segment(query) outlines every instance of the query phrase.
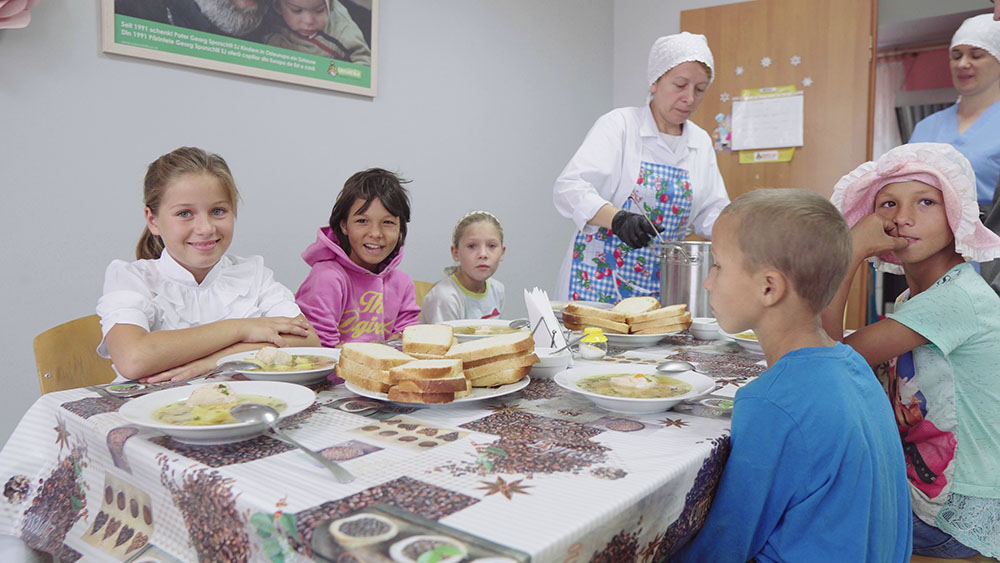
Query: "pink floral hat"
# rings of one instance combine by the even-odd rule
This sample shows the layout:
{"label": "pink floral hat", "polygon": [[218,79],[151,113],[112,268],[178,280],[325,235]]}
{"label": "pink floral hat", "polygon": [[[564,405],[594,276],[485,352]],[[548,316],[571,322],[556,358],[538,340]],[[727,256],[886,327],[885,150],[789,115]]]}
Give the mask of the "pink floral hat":
{"label": "pink floral hat", "polygon": [[[1000,257],[1000,237],[985,227],[979,219],[979,208],[976,197],[976,178],[970,162],[951,145],[942,143],[913,143],[895,147],[881,156],[878,160],[866,162],[839,180],[835,186],[831,201],[844,215],[851,228],[864,217],[873,213],[876,195],[887,184],[910,181],[918,181],[942,191],[948,223],[955,237],[955,250],[968,261],[988,261]],[[891,252],[869,259],[879,270],[896,274],[904,273],[899,261]]]}

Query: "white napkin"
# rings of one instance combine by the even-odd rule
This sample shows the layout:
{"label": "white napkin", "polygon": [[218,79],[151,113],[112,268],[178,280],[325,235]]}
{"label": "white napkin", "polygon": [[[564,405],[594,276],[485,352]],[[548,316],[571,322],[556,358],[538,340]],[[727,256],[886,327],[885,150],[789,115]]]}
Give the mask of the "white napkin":
{"label": "white napkin", "polygon": [[[558,348],[567,345],[561,330],[561,326],[556,320],[548,297],[545,291],[536,287],[531,290],[524,289],[524,297],[530,323],[529,329],[534,330],[535,346],[545,348],[553,346]],[[535,329],[541,321],[541,326]]]}

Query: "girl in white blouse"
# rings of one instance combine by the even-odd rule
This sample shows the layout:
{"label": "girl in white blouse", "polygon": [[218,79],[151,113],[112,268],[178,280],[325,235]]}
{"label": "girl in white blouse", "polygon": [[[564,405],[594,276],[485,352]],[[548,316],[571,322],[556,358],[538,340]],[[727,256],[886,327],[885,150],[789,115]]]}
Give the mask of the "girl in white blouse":
{"label": "girl in white blouse", "polygon": [[103,338],[97,353],[112,360],[120,378],[150,382],[184,380],[210,371],[221,356],[269,345],[319,346],[319,339],[296,305],[292,292],[278,282],[259,256],[244,258],[225,254],[233,238],[238,194],[232,175],[223,157],[193,147],[182,147],[162,156],[149,165],[144,182],[144,194],[146,226],[136,250],[137,262],[114,261],[107,267],[103,294],[96,307],[102,323]]}

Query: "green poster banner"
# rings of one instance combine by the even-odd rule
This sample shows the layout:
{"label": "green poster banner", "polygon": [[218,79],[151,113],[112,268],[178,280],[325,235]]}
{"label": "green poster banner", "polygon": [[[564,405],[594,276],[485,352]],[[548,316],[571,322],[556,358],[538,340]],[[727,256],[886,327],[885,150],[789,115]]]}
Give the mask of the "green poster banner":
{"label": "green poster banner", "polygon": [[225,36],[201,32],[158,22],[114,14],[114,43],[121,46],[145,49],[277,73],[365,89],[372,88],[370,66],[347,62]]}

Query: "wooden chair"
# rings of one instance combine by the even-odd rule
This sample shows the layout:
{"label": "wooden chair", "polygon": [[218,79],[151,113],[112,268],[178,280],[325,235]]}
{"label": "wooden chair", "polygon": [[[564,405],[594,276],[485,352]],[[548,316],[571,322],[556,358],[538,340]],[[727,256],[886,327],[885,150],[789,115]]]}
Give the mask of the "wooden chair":
{"label": "wooden chair", "polygon": [[116,376],[110,360],[100,357],[95,350],[103,337],[98,315],[89,315],[53,327],[36,336],[33,345],[40,389],[44,393],[111,382]]}
{"label": "wooden chair", "polygon": [[430,290],[435,284],[434,282],[415,281],[415,279],[414,283],[416,292],[416,299],[418,306],[423,306],[423,302],[425,297]]}

